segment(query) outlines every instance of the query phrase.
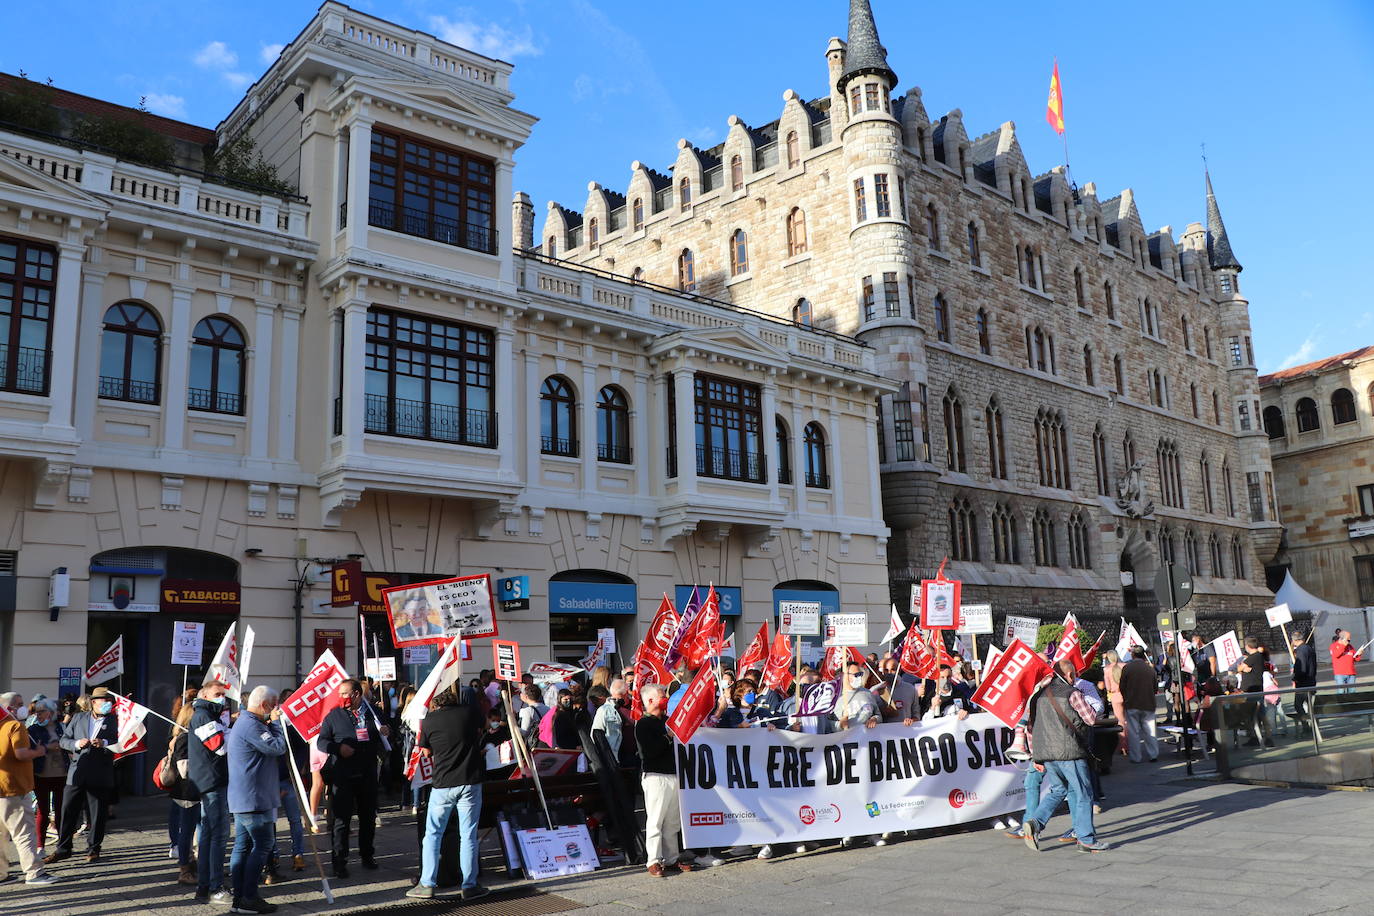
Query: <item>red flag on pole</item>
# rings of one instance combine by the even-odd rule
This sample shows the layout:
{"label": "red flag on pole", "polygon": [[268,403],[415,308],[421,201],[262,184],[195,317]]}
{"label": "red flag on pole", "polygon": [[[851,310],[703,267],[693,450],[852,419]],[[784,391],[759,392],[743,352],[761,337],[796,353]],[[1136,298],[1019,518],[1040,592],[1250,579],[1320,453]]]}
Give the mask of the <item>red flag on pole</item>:
{"label": "red flag on pole", "polygon": [[787,692],[794,678],[792,667],[792,651],[791,644],[787,636],[780,632],[775,635],[768,658],[763,670],[763,684],[764,688]]}
{"label": "red flag on pole", "polygon": [[1065,131],[1063,97],[1058,67],[1056,58],[1054,63],[1048,98],[1046,116],[1047,121],[1057,134],[1063,135]]}
{"label": "red flag on pole", "polygon": [[835,680],[844,669],[848,653],[844,647],[833,646],[826,649],[819,672],[820,678],[824,680]]}
{"label": "red flag on pole", "polygon": [[687,632],[679,646],[679,651],[684,662],[688,668],[696,669],[710,658],[719,654],[720,647],[723,642],[724,626],[719,613],[719,598],[712,585],[701,603],[700,610],[691,621]]}
{"label": "red flag on pole", "polygon": [[1082,660],[1083,662],[1082,666],[1079,670],[1084,671],[1092,666],[1099,652],[1103,640],[1105,636],[1106,630],[1104,629]]}
{"label": "red flag on pole", "polygon": [[905,673],[925,679],[934,679],[938,674],[939,663],[935,654],[931,649],[926,639],[917,629],[917,621],[914,619],[908,630],[899,659],[899,668]]}
{"label": "red flag on pole", "polygon": [[1052,676],[1050,667],[1039,654],[1019,640],[1013,640],[1010,646],[996,660],[985,674],[984,679],[972,695],[971,701],[1011,728],[1016,728],[1025,711],[1027,704],[1042,681]]}
{"label": "red flag on pole", "polygon": [[664,593],[660,605],[641,645],[639,653],[649,652],[661,662],[665,661],[680,623],[679,616],[668,596]]}
{"label": "red flag on pole", "polygon": [[737,672],[743,672],[756,665],[761,666],[767,663],[769,652],[768,623],[764,621],[753,639],[737,663]]}
{"label": "red flag on pole", "polygon": [[716,694],[717,679],[711,666],[702,666],[684,692],[673,713],[668,719],[666,727],[683,743],[689,742],[694,733],[714,707],[717,699]]}
{"label": "red flag on pole", "polygon": [[1055,657],[1056,661],[1062,658],[1066,658],[1072,661],[1076,666],[1076,670],[1081,671],[1086,667],[1078,637],[1078,627],[1076,619],[1070,618],[1066,624],[1061,639],[1056,648]]}

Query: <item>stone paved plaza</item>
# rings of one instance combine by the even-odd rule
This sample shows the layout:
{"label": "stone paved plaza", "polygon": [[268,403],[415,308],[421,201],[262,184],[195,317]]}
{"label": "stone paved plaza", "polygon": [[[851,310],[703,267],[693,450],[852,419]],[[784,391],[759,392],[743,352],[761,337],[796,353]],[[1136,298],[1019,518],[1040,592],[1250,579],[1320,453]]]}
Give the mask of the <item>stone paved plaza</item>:
{"label": "stone paved plaza", "polygon": [[[902,913],[934,908],[967,916],[1022,913],[1104,913],[1128,907],[1130,913],[1242,913],[1248,916],[1374,912],[1370,891],[1360,883],[1374,829],[1374,794],[1357,791],[1305,791],[1191,781],[1166,751],[1159,766],[1120,764],[1104,783],[1109,805],[1098,819],[1100,836],[1117,846],[1109,852],[1086,856],[1050,840],[1039,855],[989,829],[844,851],[834,846],[806,855],[781,857],[767,863],[745,858],[714,869],[657,880],[637,868],[620,868],[539,884],[542,889],[585,905],[588,916],[617,916],[657,911],[684,916],[715,913],[784,914],[843,909],[863,913]],[[27,913],[49,916],[115,916],[134,913],[208,915],[228,908],[199,906],[170,881],[176,870],[166,857],[165,832],[154,817],[116,820],[99,875],[77,857],[54,870],[68,880],[38,893],[11,883],[0,888],[0,915]],[[416,860],[410,816],[391,812],[379,834],[380,871],[368,876],[356,868],[350,881],[333,882],[337,902],[330,908],[320,895],[318,878],[290,879],[263,892],[287,916],[312,913],[371,913],[402,904]],[[1070,826],[1066,814],[1050,823],[1051,838]],[[510,886],[495,875],[483,880],[496,889]],[[148,811],[162,811],[159,799]]]}

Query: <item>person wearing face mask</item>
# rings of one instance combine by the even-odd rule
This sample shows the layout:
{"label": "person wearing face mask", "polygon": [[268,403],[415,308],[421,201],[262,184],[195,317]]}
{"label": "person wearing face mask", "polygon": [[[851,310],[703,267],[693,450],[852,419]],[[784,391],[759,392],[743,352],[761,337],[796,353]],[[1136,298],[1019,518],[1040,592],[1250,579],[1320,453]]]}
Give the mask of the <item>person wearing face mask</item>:
{"label": "person wearing face mask", "polygon": [[941,665],[933,689],[929,693],[929,705],[923,717],[923,721],[932,721],[943,716],[954,715],[960,720],[967,718],[971,704],[971,691],[967,683],[961,680],[954,680],[951,676],[951,668],[947,665]]}
{"label": "person wearing face mask", "polygon": [[679,835],[681,824],[673,735],[666,728],[667,708],[667,690],[662,684],[650,684],[641,689],[644,713],[635,725],[635,733],[642,760],[642,783],[646,816],[646,846],[648,861],[647,872],[655,878],[666,877],[666,870],[675,867],[684,872],[694,871],[694,865],[682,854]]}
{"label": "person wearing face mask", "polygon": [[627,690],[625,681],[619,677],[610,681],[606,699],[597,709],[592,725],[592,733],[603,733],[615,759],[620,760],[624,722],[620,709],[620,702],[625,697]]}
{"label": "person wearing face mask", "polygon": [[109,747],[118,743],[118,725],[113,709],[113,696],[106,687],[98,687],[91,692],[91,712],[78,712],[68,724],[60,741],[61,747],[73,755],[63,796],[58,847],[44,861],[51,864],[71,857],[73,838],[81,821],[80,810],[84,805],[89,821],[89,830],[86,836],[88,852],[87,862],[99,862],[115,780],[113,754]]}
{"label": "person wearing face mask", "polygon": [[581,750],[582,746],[579,730],[590,725],[585,709],[585,697],[575,695],[570,691],[559,691],[558,706],[554,716],[552,725],[555,748],[567,750]]}
{"label": "person wearing face mask", "polygon": [[36,820],[37,825],[39,853],[41,858],[50,828],[55,835],[60,829],[61,800],[67,773],[67,758],[59,743],[64,730],[59,720],[57,703],[48,697],[34,702],[32,712],[36,721],[27,729],[34,745],[46,748],[45,755],[34,761],[35,791],[38,812]]}
{"label": "person wearing face mask", "polygon": [[[881,723],[878,701],[866,687],[867,677],[864,667],[851,661],[846,666],[843,692],[837,704],[835,713],[840,731],[860,725],[870,729]],[[858,837],[843,837],[841,844],[842,848],[849,848],[855,844]],[[887,845],[888,839],[880,837],[868,836],[877,845]]]}
{"label": "person wearing face mask", "polygon": [[259,894],[259,878],[273,844],[280,792],[277,761],[287,753],[287,744],[279,722],[278,693],[265,686],[253,688],[227,739],[229,765],[234,777],[228,789],[229,809],[235,818],[235,843],[231,859],[231,878],[233,889],[232,913],[261,914],[274,912],[278,907],[263,900]]}
{"label": "person wearing face mask", "polygon": [[351,820],[356,816],[358,821],[358,850],[363,868],[376,870],[374,839],[375,835],[378,788],[378,763],[389,728],[378,723],[371,706],[364,702],[360,682],[349,678],[338,685],[339,705],[326,716],[316,739],[318,749],[335,757],[328,791],[333,833],[332,863],[335,877],[348,878],[349,833]]}
{"label": "person wearing face mask", "polygon": [[232,903],[232,895],[224,883],[224,862],[229,829],[227,738],[231,718],[223,703],[227,685],[212,678],[203,687],[194,701],[187,748],[188,778],[200,798],[201,814],[197,863],[197,883],[195,898],[198,902]]}
{"label": "person wearing face mask", "polygon": [[[36,833],[34,806],[30,799],[34,786],[35,767],[47,753],[46,745],[34,746],[23,723],[29,712],[23,703],[23,697],[16,693],[0,694],[0,704],[9,714],[0,724],[0,827],[9,837],[17,852],[26,883],[32,885],[49,885],[59,879],[44,872],[37,850],[40,841]],[[9,863],[0,851],[0,878],[8,882]]]}

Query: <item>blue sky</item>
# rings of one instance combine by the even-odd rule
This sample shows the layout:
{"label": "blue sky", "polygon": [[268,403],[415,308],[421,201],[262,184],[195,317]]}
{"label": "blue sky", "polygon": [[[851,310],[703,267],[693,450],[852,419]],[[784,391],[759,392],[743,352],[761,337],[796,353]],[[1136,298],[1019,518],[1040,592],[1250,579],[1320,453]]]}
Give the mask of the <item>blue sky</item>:
{"label": "blue sky", "polygon": [[[933,118],[957,107],[974,136],[1013,119],[1032,170],[1042,172],[1062,162],[1061,141],[1042,120],[1052,57],[1060,59],[1074,178],[1096,182],[1103,199],[1132,186],[1147,231],[1169,224],[1176,234],[1205,215],[1199,146],[1205,142],[1216,190],[1244,275],[1261,372],[1374,343],[1374,298],[1364,274],[1374,249],[1374,225],[1367,216],[1374,145],[1374,4],[1364,0],[1321,0],[1301,5],[1270,0],[1165,5],[986,1],[976,4],[873,0],[877,22],[902,90],[918,84]],[[469,4],[423,0],[355,0],[353,6],[515,63],[516,105],[542,119],[518,159],[516,187],[530,192],[541,218],[550,198],[580,209],[589,179],[623,191],[633,159],[666,169],[682,136],[704,146],[722,140],[731,113],[755,125],[778,117],[787,87],[810,99],[825,92],[824,50],[829,36],[845,34],[846,0],[697,1],[690,17],[664,15],[644,0],[518,0]],[[214,127],[318,7],[309,0],[206,2],[195,0],[129,0],[99,5],[83,0],[50,0],[24,16],[9,16],[0,68],[128,105],[145,96],[152,110]]]}

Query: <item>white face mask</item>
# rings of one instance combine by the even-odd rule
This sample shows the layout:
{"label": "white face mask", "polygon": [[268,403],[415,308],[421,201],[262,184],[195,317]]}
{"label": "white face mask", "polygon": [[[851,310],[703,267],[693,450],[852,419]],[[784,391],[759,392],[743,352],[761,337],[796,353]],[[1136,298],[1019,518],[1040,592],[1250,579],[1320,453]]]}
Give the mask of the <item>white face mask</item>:
{"label": "white face mask", "polygon": [[861,673],[859,674],[853,674],[849,675],[849,682],[852,687],[863,687],[865,680],[865,676]]}
{"label": "white face mask", "polygon": [[21,721],[27,719],[29,715],[29,708],[25,705],[21,705],[13,710],[12,714],[16,719]]}

